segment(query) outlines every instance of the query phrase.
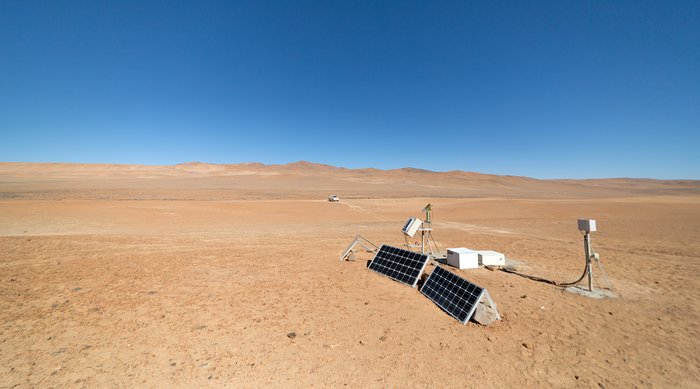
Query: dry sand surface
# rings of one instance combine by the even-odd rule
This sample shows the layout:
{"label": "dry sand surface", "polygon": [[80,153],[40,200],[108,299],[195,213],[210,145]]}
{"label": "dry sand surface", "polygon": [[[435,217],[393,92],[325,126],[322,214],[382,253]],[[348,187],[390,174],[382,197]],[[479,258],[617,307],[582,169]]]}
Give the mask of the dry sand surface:
{"label": "dry sand surface", "polygon": [[[458,172],[434,173],[412,169],[390,171],[341,169],[306,163],[277,166],[187,164],[167,167],[0,163],[0,387],[593,387],[700,387],[700,184],[696,181],[619,180],[549,181]],[[357,232],[374,242],[400,245],[402,223],[429,202],[434,204],[435,236],[441,248],[463,246],[504,252],[523,272],[560,281],[576,280],[583,267],[582,239],[576,228],[577,217],[596,218],[600,227],[592,239],[619,298],[596,300],[569,293],[558,287],[487,269],[453,271],[488,289],[504,319],[490,326],[458,323],[415,290],[368,271],[365,256],[354,262],[338,262],[338,255]],[[332,191],[342,196],[340,204],[324,201]]]}

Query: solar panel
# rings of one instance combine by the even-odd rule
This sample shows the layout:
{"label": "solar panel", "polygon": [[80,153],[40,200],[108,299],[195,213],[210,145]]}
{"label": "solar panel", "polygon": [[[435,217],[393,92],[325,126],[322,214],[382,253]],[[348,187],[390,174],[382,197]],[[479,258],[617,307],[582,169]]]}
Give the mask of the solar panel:
{"label": "solar panel", "polygon": [[423,271],[429,259],[428,255],[402,249],[383,244],[369,265],[369,269],[386,276],[396,281],[415,287],[419,278]]}
{"label": "solar panel", "polygon": [[485,290],[477,285],[473,284],[449,271],[448,271],[437,265],[424,284],[421,289],[421,293],[431,300],[450,315],[459,321],[464,324],[471,318]]}

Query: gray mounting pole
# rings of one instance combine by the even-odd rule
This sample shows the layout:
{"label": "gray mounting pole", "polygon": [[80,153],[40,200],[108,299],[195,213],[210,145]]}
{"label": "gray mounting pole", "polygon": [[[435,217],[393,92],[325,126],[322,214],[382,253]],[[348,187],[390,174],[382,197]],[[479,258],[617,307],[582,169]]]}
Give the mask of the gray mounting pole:
{"label": "gray mounting pole", "polygon": [[588,281],[588,288],[591,293],[592,291],[592,274],[591,253],[592,251],[590,234],[587,231],[584,236],[584,249],[586,257],[586,269]]}
{"label": "gray mounting pole", "polygon": [[[426,229],[428,233],[428,244],[431,245],[429,240],[431,235],[430,234],[432,230],[431,225],[431,207],[429,203],[424,209],[425,213],[425,220],[422,224],[421,233],[422,240],[421,247],[421,254],[425,254],[425,249]],[[431,249],[431,255],[432,253],[432,247]]]}

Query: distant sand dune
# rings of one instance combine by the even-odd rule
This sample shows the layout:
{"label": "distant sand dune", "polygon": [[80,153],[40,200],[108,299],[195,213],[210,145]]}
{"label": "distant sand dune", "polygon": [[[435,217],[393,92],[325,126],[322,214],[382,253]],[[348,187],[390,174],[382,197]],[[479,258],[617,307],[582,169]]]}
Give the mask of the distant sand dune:
{"label": "distant sand dune", "polygon": [[[267,165],[259,163],[225,164],[212,164],[193,162],[169,166],[51,163],[0,163],[0,196],[7,198],[54,198],[118,198],[125,196],[131,199],[164,199],[166,195],[175,199],[205,199],[278,198],[322,198],[329,193],[336,193],[346,198],[379,197],[409,197],[422,196],[464,198],[500,197],[505,198],[603,198],[672,195],[700,195],[700,180],[661,180],[624,178],[577,180],[566,179],[544,180],[518,176],[503,176],[460,171],[438,172],[412,168],[385,170],[371,169],[348,169],[302,161],[284,165]],[[120,194],[111,193],[118,189]]]}

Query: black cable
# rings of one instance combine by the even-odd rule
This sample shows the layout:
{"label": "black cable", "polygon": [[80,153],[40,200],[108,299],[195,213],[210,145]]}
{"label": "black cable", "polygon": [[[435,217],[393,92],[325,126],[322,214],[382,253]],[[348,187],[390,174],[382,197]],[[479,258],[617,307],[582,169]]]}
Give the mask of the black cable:
{"label": "black cable", "polygon": [[508,273],[516,275],[532,280],[540,282],[542,282],[558,286],[561,285],[555,281],[535,276],[533,276],[517,272],[514,270],[506,268],[500,268],[500,270]]}
{"label": "black cable", "polygon": [[574,285],[578,283],[584,279],[587,273],[588,267],[587,263],[586,266],[581,277],[577,280],[573,282],[567,283],[563,283],[543,278],[535,276],[520,273],[512,269],[504,268],[500,268],[500,270],[505,272],[536,281],[551,284],[557,286],[569,286]]}
{"label": "black cable", "polygon": [[[562,283],[558,285],[565,286],[569,286],[577,284],[582,281],[585,277],[589,269],[589,266],[590,258],[591,257],[587,258],[584,270],[580,278],[577,280],[573,282],[569,283]],[[584,238],[585,243],[588,245],[588,238]],[[586,236],[586,235],[582,230],[581,232],[584,237]],[[589,247],[592,249],[591,245],[587,246],[585,247]],[[588,248],[586,248],[586,251],[588,251]],[[587,254],[591,255],[591,252]]]}
{"label": "black cable", "polygon": [[586,263],[586,267],[584,269],[583,273],[579,279],[573,282],[569,283],[561,283],[557,285],[564,286],[568,286],[577,284],[582,281],[585,277],[588,271],[588,263]]}
{"label": "black cable", "polygon": [[[588,271],[588,266],[590,259],[589,257],[586,262],[584,270],[580,278],[573,282],[566,283],[562,283],[555,281],[535,276],[520,273],[514,270],[505,268],[499,269],[505,272],[523,277],[532,280],[546,283],[558,286],[569,286],[577,284],[582,281],[585,277]],[[582,232],[584,235],[586,233]]]}

